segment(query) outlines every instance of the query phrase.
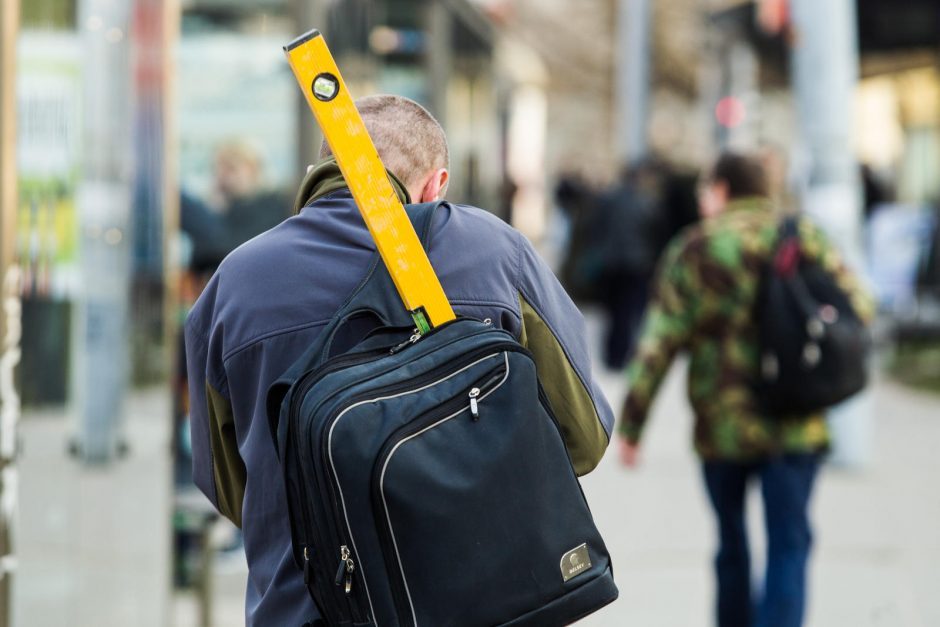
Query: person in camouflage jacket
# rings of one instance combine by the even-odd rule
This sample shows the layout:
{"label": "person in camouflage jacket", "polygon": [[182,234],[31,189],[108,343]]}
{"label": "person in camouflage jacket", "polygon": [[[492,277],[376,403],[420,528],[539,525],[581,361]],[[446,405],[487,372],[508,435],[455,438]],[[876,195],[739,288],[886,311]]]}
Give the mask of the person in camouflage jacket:
{"label": "person in camouflage jacket", "polygon": [[[636,465],[639,439],[656,392],[675,356],[682,350],[690,355],[688,393],[695,415],[694,444],[703,464],[705,483],[718,520],[721,541],[716,561],[718,580],[718,624],[722,627],[765,625],[785,627],[801,625],[804,607],[805,567],[811,543],[807,507],[820,456],[828,447],[829,436],[823,414],[771,418],[762,414],[752,386],[759,372],[759,355],[754,311],[761,269],[772,258],[781,221],[768,197],[766,176],[758,159],[727,153],[718,160],[705,182],[700,199],[704,220],[673,239],[662,258],[636,354],[628,368],[630,387],[618,425],[621,461],[628,466]],[[768,531],[768,569],[763,598],[755,604],[750,589],[750,563],[744,519],[745,487],[752,476],[761,480]],[[817,226],[803,217],[799,223],[803,255],[831,271],[861,318],[870,320],[874,303]]]}

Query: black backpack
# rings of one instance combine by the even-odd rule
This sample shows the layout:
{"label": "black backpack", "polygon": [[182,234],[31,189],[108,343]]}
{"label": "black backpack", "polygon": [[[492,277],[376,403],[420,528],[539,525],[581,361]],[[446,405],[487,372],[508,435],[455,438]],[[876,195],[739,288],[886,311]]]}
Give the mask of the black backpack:
{"label": "black backpack", "polygon": [[773,258],[763,269],[756,309],[760,350],[760,371],[756,391],[762,410],[771,416],[791,416],[811,413],[839,403],[862,390],[867,384],[870,337],[866,326],[858,316],[832,274],[802,254],[797,217],[788,217],[782,222]]}
{"label": "black backpack", "polygon": [[[618,593],[613,581],[610,558],[584,498],[551,407],[539,383],[532,357],[510,334],[485,321],[459,317],[420,336],[415,329],[378,254],[365,280],[345,303],[304,356],[269,390],[268,412],[286,483],[294,558],[325,621],[328,625],[466,625],[566,625],[614,600]],[[435,204],[408,206],[408,212],[426,248]]]}

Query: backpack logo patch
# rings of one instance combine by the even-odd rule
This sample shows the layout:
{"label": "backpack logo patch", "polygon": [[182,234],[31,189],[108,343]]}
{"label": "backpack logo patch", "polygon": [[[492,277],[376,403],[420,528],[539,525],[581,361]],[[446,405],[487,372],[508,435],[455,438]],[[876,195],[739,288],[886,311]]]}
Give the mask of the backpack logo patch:
{"label": "backpack logo patch", "polygon": [[560,564],[563,580],[566,582],[576,576],[590,569],[591,565],[590,557],[586,543],[566,552],[561,559]]}

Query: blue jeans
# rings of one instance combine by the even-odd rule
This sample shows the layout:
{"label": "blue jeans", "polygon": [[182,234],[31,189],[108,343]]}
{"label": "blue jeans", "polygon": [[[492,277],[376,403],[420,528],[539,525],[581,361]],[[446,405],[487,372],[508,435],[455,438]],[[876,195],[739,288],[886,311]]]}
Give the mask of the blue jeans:
{"label": "blue jeans", "polygon": [[[820,458],[818,454],[784,455],[753,464],[712,461],[703,462],[703,473],[710,500],[716,514],[720,539],[715,565],[718,582],[717,617],[719,627],[798,627],[802,625],[805,603],[806,569],[812,538],[807,509]],[[751,588],[751,567],[745,521],[745,498],[747,484],[752,477],[759,477],[764,505],[768,545],[767,568],[763,593],[759,601],[753,598]]]}

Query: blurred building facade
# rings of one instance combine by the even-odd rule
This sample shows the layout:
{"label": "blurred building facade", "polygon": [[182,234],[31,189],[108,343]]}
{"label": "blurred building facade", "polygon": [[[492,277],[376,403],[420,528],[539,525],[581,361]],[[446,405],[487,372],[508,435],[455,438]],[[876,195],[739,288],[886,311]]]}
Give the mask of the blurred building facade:
{"label": "blurred building facade", "polygon": [[[164,289],[187,249],[177,243],[176,187],[212,202],[216,147],[234,138],[253,146],[263,166],[261,185],[289,196],[307,164],[315,160],[318,140],[314,122],[302,103],[279,47],[313,24],[323,29],[355,93],[396,92],[425,103],[444,123],[452,146],[451,198],[484,206],[508,219],[537,240],[544,232],[553,182],[560,173],[575,171],[596,186],[611,181],[621,167],[613,131],[618,125],[615,97],[618,0],[591,0],[574,7],[560,0],[405,0],[318,2],[299,0],[128,0],[122,3],[62,0],[21,1],[16,87],[18,104],[16,260],[23,272],[24,354],[19,383],[28,404],[65,404],[82,384],[73,370],[86,328],[78,326],[82,295],[89,282],[81,251],[91,245],[79,196],[97,147],[128,135],[109,168],[130,198],[115,230],[92,228],[128,247],[130,301],[128,334],[134,382],[158,381],[165,374],[171,351],[165,339],[167,323],[178,318]],[[773,147],[788,157],[798,177],[801,157],[791,146],[799,125],[791,83],[791,52],[800,35],[793,27],[789,0],[662,0],[652,3],[647,135],[650,155],[685,168],[701,168],[721,147]],[[902,4],[857,0],[860,81],[855,92],[855,156],[901,200],[914,205],[935,202],[940,189],[940,54],[938,5],[930,0],[912,0]],[[94,80],[87,54],[95,41],[128,61]],[[88,108],[126,103],[97,136],[90,132]],[[116,19],[102,11],[106,4],[125,7]],[[112,95],[98,103],[86,96],[96,91]]]}

